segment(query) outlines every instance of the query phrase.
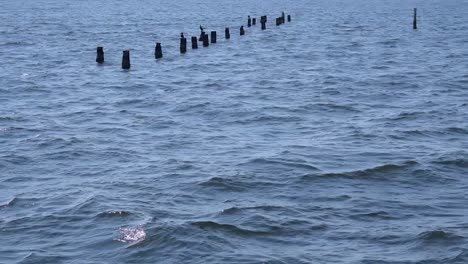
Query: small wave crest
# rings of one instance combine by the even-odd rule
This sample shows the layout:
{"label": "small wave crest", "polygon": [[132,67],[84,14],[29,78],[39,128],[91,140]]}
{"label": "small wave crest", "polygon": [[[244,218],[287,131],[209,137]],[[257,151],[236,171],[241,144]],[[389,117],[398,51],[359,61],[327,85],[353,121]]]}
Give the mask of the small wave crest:
{"label": "small wave crest", "polygon": [[279,166],[287,168],[305,169],[308,170],[319,170],[318,168],[311,165],[307,164],[303,161],[299,161],[281,160],[273,159],[257,158],[243,164],[244,165],[253,165],[257,166],[261,165],[266,166]]}
{"label": "small wave crest", "polygon": [[131,213],[127,211],[121,210],[114,210],[110,211],[104,212],[98,214],[97,216],[100,217],[125,217],[131,215]]}
{"label": "small wave crest", "polygon": [[374,212],[358,214],[352,215],[351,218],[359,220],[369,221],[373,221],[377,219],[382,220],[390,220],[395,219],[397,218],[393,216],[389,213],[385,211],[377,211],[379,212]]}
{"label": "small wave crest", "polygon": [[18,198],[14,197],[12,198],[7,201],[3,203],[0,203],[0,209],[9,207],[15,204],[17,200],[17,199]]}
{"label": "small wave crest", "polygon": [[419,234],[418,236],[418,240],[419,240],[426,243],[433,243],[444,242],[442,243],[458,242],[464,239],[464,237],[447,231],[439,230],[433,230],[431,231],[427,231]]}
{"label": "small wave crest", "polygon": [[457,159],[458,158],[454,159],[440,159],[434,162],[434,163],[442,165],[454,166],[464,168],[468,168],[468,160],[466,159],[461,158]]}
{"label": "small wave crest", "polygon": [[209,187],[213,188],[227,191],[242,192],[251,189],[256,189],[264,187],[269,187],[281,185],[280,183],[271,182],[267,181],[256,181],[249,179],[226,178],[222,177],[213,177],[209,179],[198,184],[200,186]]}
{"label": "small wave crest", "polygon": [[233,234],[244,235],[267,235],[273,233],[269,231],[253,230],[242,228],[235,225],[229,224],[223,224],[212,221],[198,221],[191,224],[194,226],[196,226],[202,229],[207,229],[220,230],[235,233]]}
{"label": "small wave crest", "polygon": [[284,210],[285,208],[281,206],[265,205],[258,205],[260,206],[242,207],[231,207],[223,210],[222,213],[223,214],[234,214],[246,211],[250,211],[251,210],[256,211],[260,211],[267,212]]}
{"label": "small wave crest", "polygon": [[387,164],[378,166],[371,168],[361,170],[357,170],[348,172],[328,173],[320,174],[308,174],[301,177],[302,180],[312,180],[328,178],[344,178],[355,179],[366,178],[379,177],[379,179],[385,179],[380,176],[385,175],[391,173],[395,173],[406,170],[417,165],[418,163],[414,161],[407,161],[401,165],[391,164]]}

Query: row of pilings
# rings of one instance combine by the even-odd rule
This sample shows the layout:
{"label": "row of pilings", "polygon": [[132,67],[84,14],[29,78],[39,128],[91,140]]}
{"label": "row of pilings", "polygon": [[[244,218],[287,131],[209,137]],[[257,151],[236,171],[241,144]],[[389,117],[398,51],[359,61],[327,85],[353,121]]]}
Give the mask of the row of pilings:
{"label": "row of pilings", "polygon": [[[192,49],[198,49],[198,42],[201,42],[203,47],[207,47],[211,44],[216,44],[218,36],[217,35],[217,31],[211,31],[210,34],[207,34],[202,26],[199,27],[201,32],[199,37],[193,35],[190,40]],[[123,50],[122,59],[122,69],[130,69],[131,65],[130,60],[130,50],[126,49],[127,50]],[[99,64],[103,64],[105,60],[104,57],[104,48],[101,46],[97,47],[96,62]],[[183,32],[180,36],[180,53],[183,54],[187,52],[187,40]],[[280,25],[285,23],[285,21],[291,22],[291,15],[286,16],[284,12],[282,12],[281,16],[276,18],[276,26],[280,26]],[[155,48],[155,59],[163,59],[163,52],[161,42],[157,42]],[[251,27],[257,25],[257,18],[249,16],[247,18],[247,27]],[[261,30],[266,30],[268,19],[266,15],[260,17]],[[225,39],[230,39],[231,35],[230,28],[226,26],[224,36]],[[244,36],[246,32],[242,24],[239,29],[239,35]]]}
{"label": "row of pilings", "polygon": [[[203,47],[208,47],[210,44],[210,38],[211,36],[211,44],[217,43],[217,31],[210,31],[210,37],[205,32],[202,26],[200,26],[201,33],[199,37],[193,36],[191,38],[191,43],[192,49],[198,49],[198,42],[202,42]],[[122,69],[130,69],[131,65],[130,62],[130,50],[123,50],[122,61]],[[104,63],[104,49],[100,45],[97,49],[96,63],[100,64]],[[180,53],[185,54],[187,51],[187,40],[182,32],[180,38]],[[276,18],[276,26],[280,26],[280,25],[285,23],[285,21],[291,22],[291,17],[289,14],[286,18],[284,11],[281,16]],[[164,58],[163,57],[162,47],[160,42],[157,42],[155,49],[155,58],[158,59]],[[416,30],[418,29],[417,13],[417,8],[413,8],[413,29]],[[248,15],[247,22],[247,27],[255,26],[257,22],[256,18],[252,18]],[[261,16],[260,20],[261,28],[262,30],[266,30],[267,16]],[[230,28],[226,27],[225,30],[225,39],[230,39],[231,35],[230,32]],[[245,30],[243,24],[239,29],[240,36],[245,35]]]}

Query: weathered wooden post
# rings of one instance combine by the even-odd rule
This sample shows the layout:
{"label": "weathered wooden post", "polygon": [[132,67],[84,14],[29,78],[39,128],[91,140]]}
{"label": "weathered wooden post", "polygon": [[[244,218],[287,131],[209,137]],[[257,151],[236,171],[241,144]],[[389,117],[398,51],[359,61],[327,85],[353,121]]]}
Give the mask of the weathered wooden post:
{"label": "weathered wooden post", "polygon": [[98,48],[97,46],[97,50],[96,61],[97,63],[102,64],[104,61],[104,54],[103,47],[99,46]]}
{"label": "weathered wooden post", "polygon": [[130,69],[130,52],[129,50],[125,50],[123,51],[122,62],[122,69]]}
{"label": "weathered wooden post", "polygon": [[240,28],[240,33],[241,37],[243,35],[245,35],[244,27],[242,25]]}
{"label": "weathered wooden post", "polygon": [[282,24],[285,23],[285,14],[286,13],[282,12],[281,21]]}
{"label": "weathered wooden post", "polygon": [[205,32],[203,31],[201,31],[199,39],[199,41],[203,42],[205,37]]}
{"label": "weathered wooden post", "polygon": [[158,59],[162,58],[163,56],[161,45],[160,43],[156,43],[155,52],[155,58]]}
{"label": "weathered wooden post", "polygon": [[180,51],[182,54],[187,52],[187,42],[186,38],[185,38],[183,33],[181,33],[180,44]]}
{"label": "weathered wooden post", "polygon": [[261,26],[262,30],[265,30],[266,28],[267,16],[261,16],[261,18],[260,23],[261,21]]}
{"label": "weathered wooden post", "polygon": [[252,21],[250,15],[248,17],[248,21],[247,26],[250,27],[251,27]]}
{"label": "weathered wooden post", "polygon": [[256,18],[253,18],[252,21],[252,25],[256,25]]}
{"label": "weathered wooden post", "polygon": [[279,18],[276,18],[276,26],[282,25],[281,24],[281,17],[277,17]]}
{"label": "weathered wooden post", "polygon": [[416,30],[417,28],[417,8],[414,8],[414,14],[413,25],[413,29]]}
{"label": "weathered wooden post", "polygon": [[291,15],[288,15],[287,18],[288,22],[291,22]]}
{"label": "weathered wooden post", "polygon": [[225,37],[226,39],[230,39],[230,33],[229,28],[225,28]]}
{"label": "weathered wooden post", "polygon": [[198,41],[196,36],[193,36],[191,37],[192,49],[198,49]]}
{"label": "weathered wooden post", "polygon": [[217,32],[215,31],[211,31],[211,43],[216,43],[217,41]]}
{"label": "weathered wooden post", "polygon": [[207,34],[204,34],[203,45],[204,47],[208,47],[209,45],[209,38]]}

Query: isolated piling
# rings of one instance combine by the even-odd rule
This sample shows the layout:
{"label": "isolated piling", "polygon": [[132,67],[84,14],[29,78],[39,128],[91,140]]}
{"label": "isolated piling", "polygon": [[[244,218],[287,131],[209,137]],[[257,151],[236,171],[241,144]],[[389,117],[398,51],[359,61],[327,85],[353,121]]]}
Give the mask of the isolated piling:
{"label": "isolated piling", "polygon": [[97,51],[96,60],[97,63],[102,64],[104,61],[104,54],[103,47],[97,47]]}
{"label": "isolated piling", "polygon": [[217,41],[217,32],[215,31],[211,31],[211,43],[216,43]]}
{"label": "isolated piling", "polygon": [[413,29],[416,30],[417,28],[417,8],[414,8],[414,12],[413,25]]}
{"label": "isolated piling", "polygon": [[276,18],[276,26],[282,25],[281,24],[281,17],[277,17],[279,18]]}
{"label": "isolated piling", "polygon": [[198,41],[196,36],[193,36],[191,37],[192,49],[198,49]]}
{"label": "isolated piling", "polygon": [[162,58],[163,56],[161,45],[161,43],[156,43],[155,52],[155,58],[158,59]]}
{"label": "isolated piling", "polygon": [[225,28],[225,37],[226,39],[230,39],[230,32],[229,28]]}
{"label": "isolated piling", "polygon": [[247,26],[250,27],[251,27],[252,23],[252,20],[249,14],[248,19]]}
{"label": "isolated piling", "polygon": [[288,15],[287,17],[287,21],[290,22],[291,22],[291,15]]}
{"label": "isolated piling", "polygon": [[240,33],[241,37],[243,35],[245,35],[245,31],[243,26],[241,26],[240,29]]}
{"label": "isolated piling", "polygon": [[182,37],[180,40],[180,53],[183,54],[187,52],[187,41],[185,37]]}
{"label": "isolated piling", "polygon": [[130,69],[130,52],[129,50],[125,50],[123,51],[122,62],[122,69]]}
{"label": "isolated piling", "polygon": [[209,38],[207,34],[204,34],[203,42],[203,46],[206,47],[210,46],[209,45]]}
{"label": "isolated piling", "polygon": [[256,25],[256,18],[252,18],[252,25]]}

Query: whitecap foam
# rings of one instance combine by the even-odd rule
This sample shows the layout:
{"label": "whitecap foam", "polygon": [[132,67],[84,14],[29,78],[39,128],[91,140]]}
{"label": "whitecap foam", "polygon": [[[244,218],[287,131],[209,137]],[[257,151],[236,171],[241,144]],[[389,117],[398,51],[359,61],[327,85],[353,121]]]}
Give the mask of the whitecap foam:
{"label": "whitecap foam", "polygon": [[146,238],[146,233],[143,227],[140,226],[136,227],[123,227],[119,229],[119,236],[115,239],[121,242],[128,243],[138,243],[142,241]]}

